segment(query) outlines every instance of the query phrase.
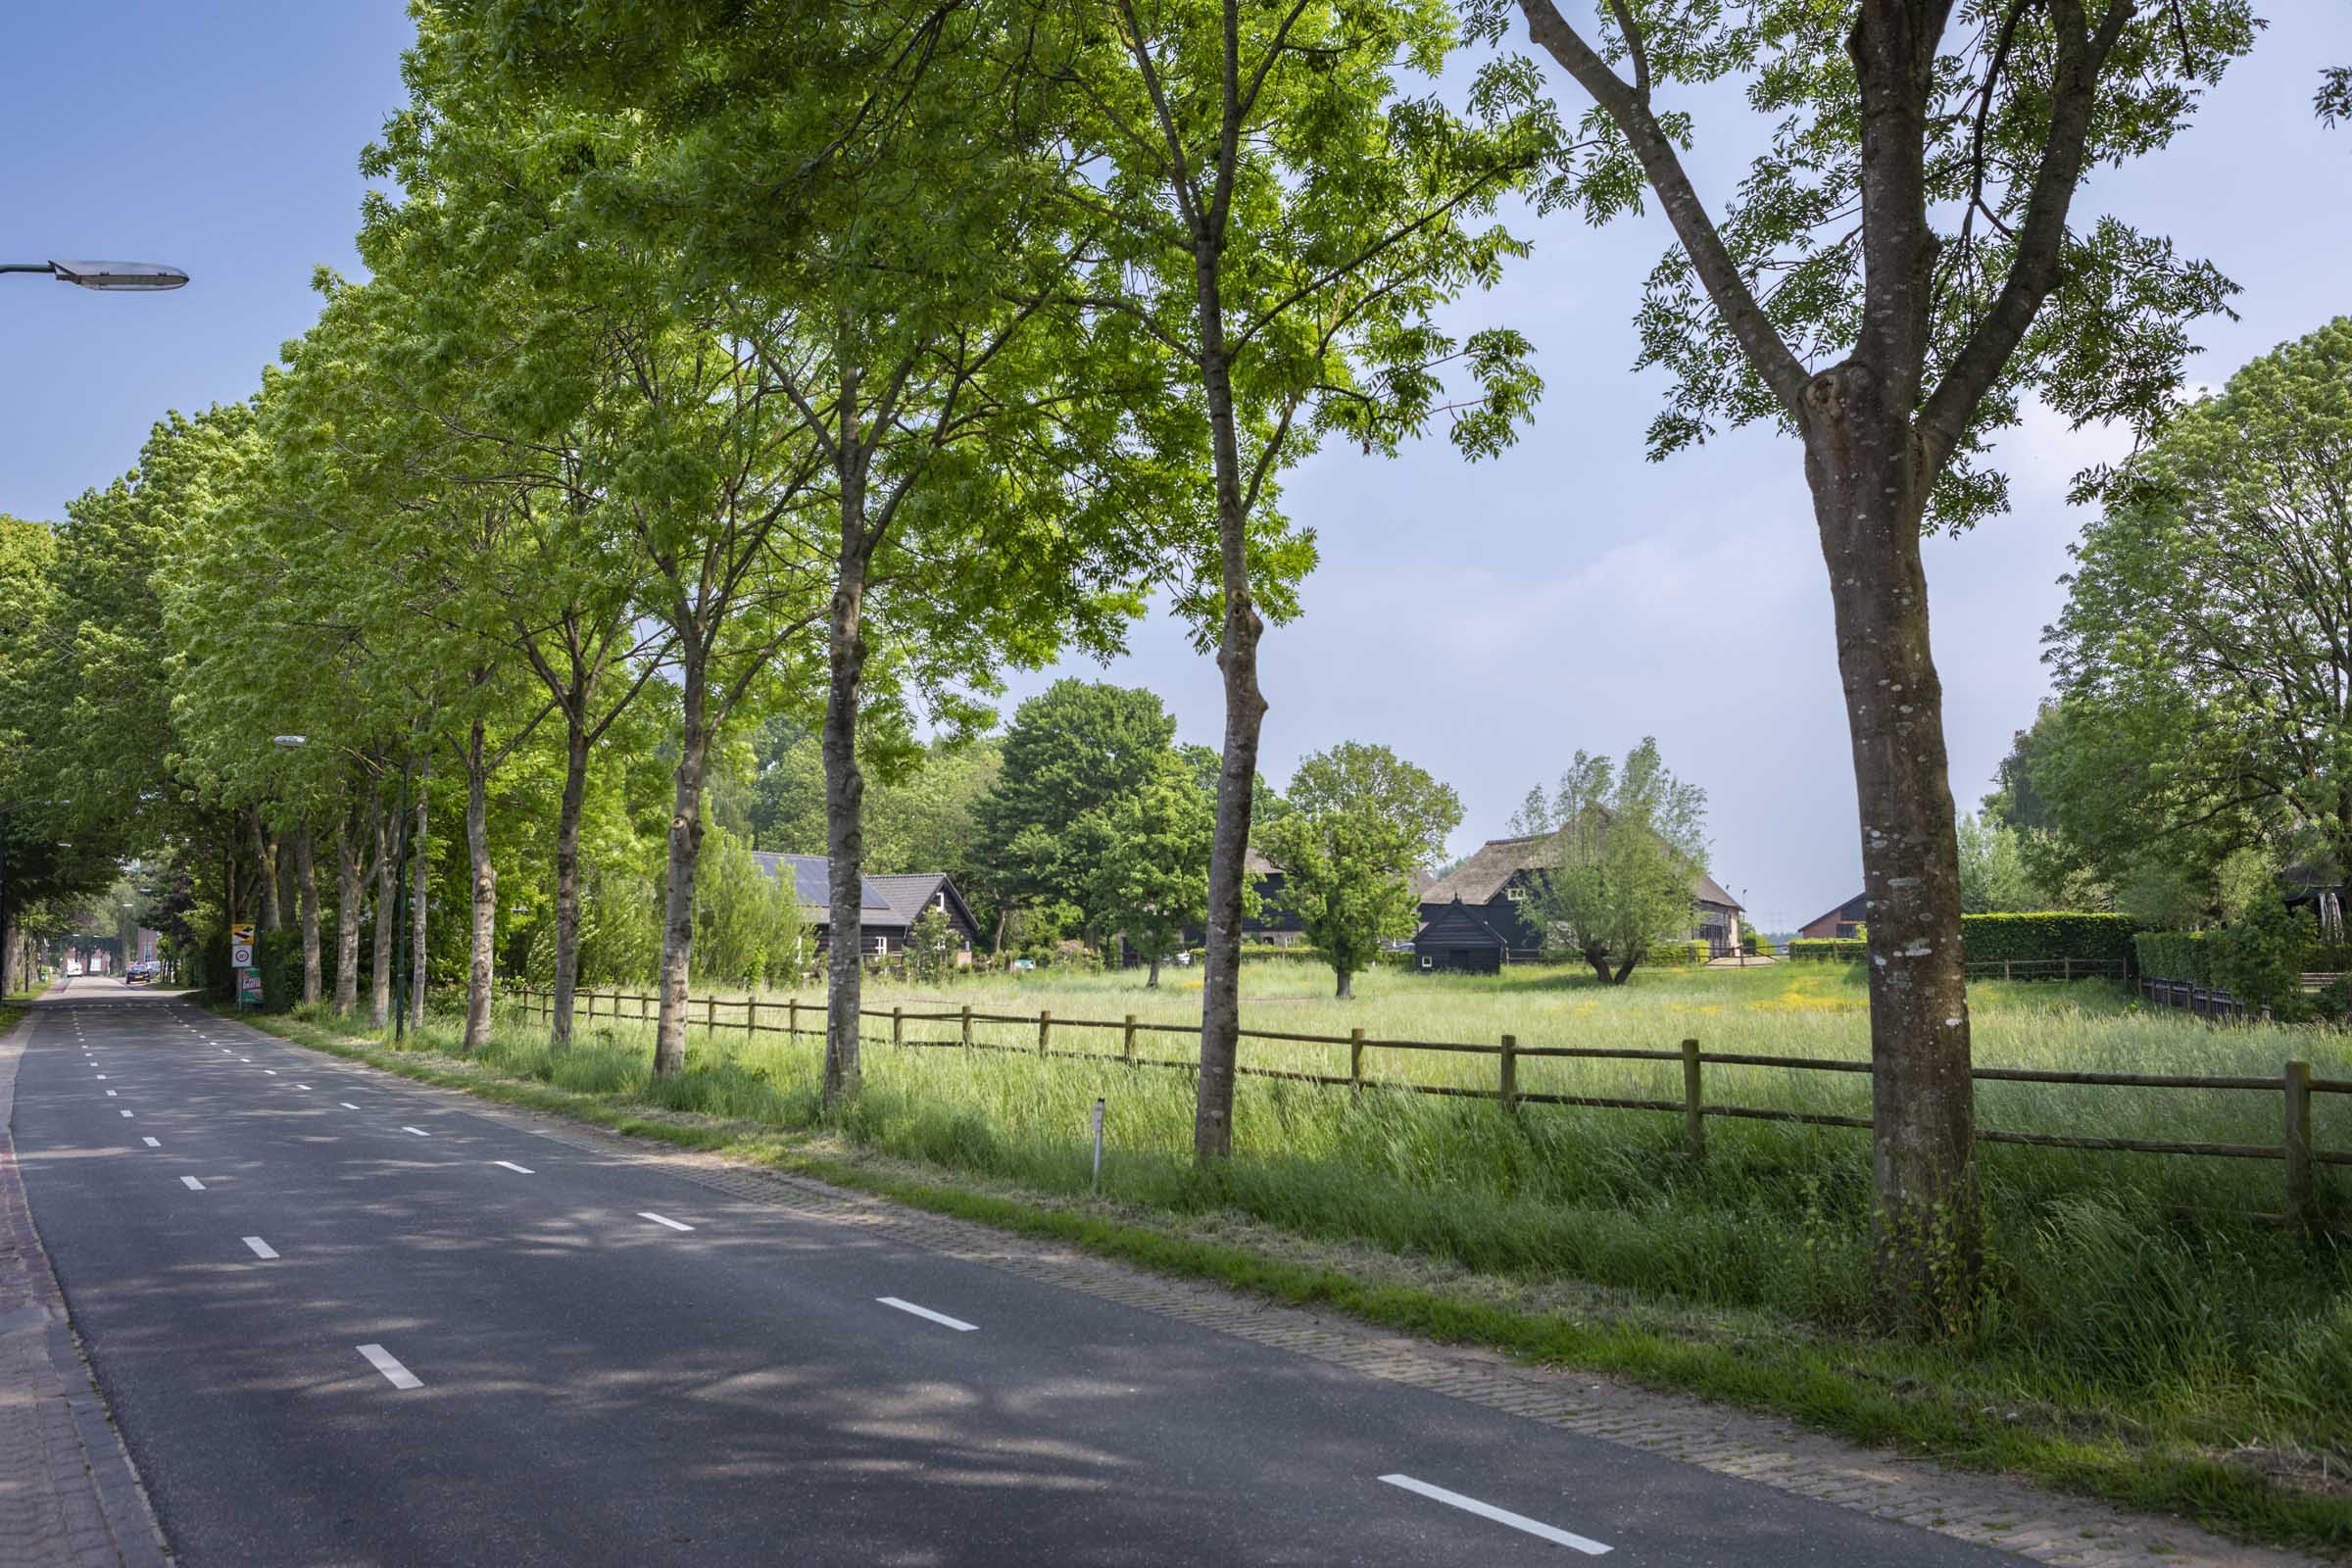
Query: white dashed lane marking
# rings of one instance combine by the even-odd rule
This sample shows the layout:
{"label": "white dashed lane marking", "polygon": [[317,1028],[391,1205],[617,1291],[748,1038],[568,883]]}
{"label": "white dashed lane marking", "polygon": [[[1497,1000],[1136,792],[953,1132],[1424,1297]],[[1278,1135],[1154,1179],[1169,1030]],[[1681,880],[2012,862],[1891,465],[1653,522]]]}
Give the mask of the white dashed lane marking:
{"label": "white dashed lane marking", "polygon": [[431,1137],[429,1133],[421,1129],[404,1124],[401,1130],[421,1137]]}
{"label": "white dashed lane marking", "polygon": [[535,1174],[531,1169],[508,1160],[499,1160],[492,1162],[502,1167],[520,1174]]}
{"label": "white dashed lane marking", "polygon": [[1378,1478],[1384,1483],[1589,1555],[1605,1554],[1613,1550],[1608,1544],[1574,1534],[1402,1474],[1392,1474]]}
{"label": "white dashed lane marking", "polygon": [[205,1191],[205,1185],[199,1179],[192,1176],[183,1176],[179,1179],[185,1187],[192,1191]]}
{"label": "white dashed lane marking", "polygon": [[397,1389],[406,1390],[421,1388],[421,1382],[380,1345],[371,1344],[358,1347],[358,1351]]}
{"label": "white dashed lane marking", "polygon": [[692,1231],[695,1227],[651,1211],[638,1211],[640,1217],[680,1232]]}
{"label": "white dashed lane marking", "polygon": [[960,1332],[975,1332],[978,1326],[894,1297],[878,1298],[878,1302]]}
{"label": "white dashed lane marking", "polygon": [[244,1243],[259,1258],[267,1260],[278,1258],[279,1254],[261,1238],[257,1236],[242,1237]]}
{"label": "white dashed lane marking", "polygon": [[142,1137],[142,1143],[152,1149],[160,1149],[160,1143],[155,1137]]}

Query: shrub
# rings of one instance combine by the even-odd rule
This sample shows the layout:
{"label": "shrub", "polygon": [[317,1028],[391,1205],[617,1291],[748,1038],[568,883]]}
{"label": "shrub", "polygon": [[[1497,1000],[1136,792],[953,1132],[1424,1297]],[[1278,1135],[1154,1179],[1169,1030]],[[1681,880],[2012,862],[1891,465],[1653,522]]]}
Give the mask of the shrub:
{"label": "shrub", "polygon": [[2304,921],[2276,899],[2257,899],[2241,919],[2224,928],[2209,946],[2214,980],[2241,1004],[2278,1009],[2300,1007],[2300,978],[2306,946]]}
{"label": "shrub", "polygon": [[1706,964],[1713,954],[1710,945],[1704,941],[1672,941],[1650,945],[1642,962],[1650,965],[1675,967]]}
{"label": "shrub", "polygon": [[2137,924],[2128,915],[2064,911],[1970,914],[1962,917],[1965,956],[1970,963],[2073,959],[2121,960],[2129,972],[2133,960],[2132,937]]}
{"label": "shrub", "polygon": [[1866,957],[1867,946],[1865,939],[1838,939],[1794,938],[1788,944],[1787,956],[1792,959],[1827,961],[1861,961]]}

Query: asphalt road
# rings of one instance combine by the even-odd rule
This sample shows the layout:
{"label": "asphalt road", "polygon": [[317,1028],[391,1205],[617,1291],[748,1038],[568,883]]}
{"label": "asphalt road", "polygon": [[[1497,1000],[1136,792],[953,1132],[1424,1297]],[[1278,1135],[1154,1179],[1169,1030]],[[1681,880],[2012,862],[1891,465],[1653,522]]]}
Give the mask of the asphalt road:
{"label": "asphalt road", "polygon": [[2014,1565],[2018,1559],[718,1193],[649,1168],[542,1138],[140,989],[83,979],[42,1001],[18,1081],[13,1131],[34,1216],[115,1415],[184,1568],[432,1564],[1557,1564],[1595,1554],[1630,1565]]}

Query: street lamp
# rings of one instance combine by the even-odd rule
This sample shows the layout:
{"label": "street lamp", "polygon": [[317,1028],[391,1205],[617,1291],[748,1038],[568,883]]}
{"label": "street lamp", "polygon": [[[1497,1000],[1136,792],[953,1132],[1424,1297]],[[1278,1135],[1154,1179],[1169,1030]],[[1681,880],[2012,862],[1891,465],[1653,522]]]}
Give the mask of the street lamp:
{"label": "street lamp", "polygon": [[42,263],[0,264],[0,272],[44,273],[62,281],[100,291],[149,292],[174,290],[189,282],[186,272],[165,264],[80,260],[53,260]]}

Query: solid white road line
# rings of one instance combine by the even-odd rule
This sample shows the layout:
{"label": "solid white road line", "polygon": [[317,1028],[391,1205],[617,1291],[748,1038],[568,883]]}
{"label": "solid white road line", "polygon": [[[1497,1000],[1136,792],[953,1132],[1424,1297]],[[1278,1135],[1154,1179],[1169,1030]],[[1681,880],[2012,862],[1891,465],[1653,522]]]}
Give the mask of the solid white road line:
{"label": "solid white road line", "polygon": [[142,1137],[142,1143],[152,1149],[160,1149],[160,1143],[155,1137]]}
{"label": "solid white road line", "polygon": [[358,1351],[397,1389],[408,1390],[422,1387],[421,1382],[380,1345],[371,1344],[358,1347]]}
{"label": "solid white road line", "polygon": [[876,1298],[881,1303],[961,1332],[972,1332],[977,1330],[977,1326],[894,1297]]}
{"label": "solid white road line", "polygon": [[431,1137],[429,1133],[421,1129],[404,1124],[401,1130],[421,1137]]}
{"label": "solid white road line", "polygon": [[492,1162],[498,1165],[520,1174],[535,1174],[531,1169],[508,1160],[498,1160]]}
{"label": "solid white road line", "polygon": [[692,1231],[695,1227],[651,1211],[639,1211],[639,1216],[674,1230],[682,1232]]}
{"label": "solid white road line", "polygon": [[1567,1547],[1585,1554],[1597,1556],[1613,1550],[1608,1544],[1562,1530],[1402,1474],[1391,1474],[1379,1478],[1382,1482]]}
{"label": "solid white road line", "polygon": [[350,1102],[338,1102],[344,1108],[359,1110],[360,1107]]}
{"label": "solid white road line", "polygon": [[261,1238],[256,1236],[249,1236],[241,1239],[257,1257],[265,1260],[277,1258],[279,1254]]}
{"label": "solid white road line", "polygon": [[192,1191],[205,1191],[205,1185],[198,1179],[192,1176],[182,1176],[180,1179],[185,1187]]}

